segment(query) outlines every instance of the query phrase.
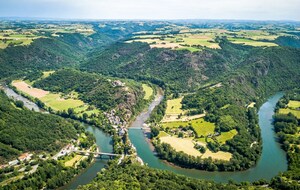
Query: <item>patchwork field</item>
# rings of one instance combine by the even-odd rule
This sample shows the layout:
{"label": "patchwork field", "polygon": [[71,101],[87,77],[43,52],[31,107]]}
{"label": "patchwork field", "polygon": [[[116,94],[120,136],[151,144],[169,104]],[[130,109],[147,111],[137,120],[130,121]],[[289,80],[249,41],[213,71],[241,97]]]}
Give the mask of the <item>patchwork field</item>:
{"label": "patchwork field", "polygon": [[167,127],[172,128],[176,128],[181,127],[179,126],[185,127],[189,125],[191,125],[194,129],[198,135],[199,136],[204,135],[202,136],[206,136],[210,134],[214,133],[215,125],[214,123],[207,122],[202,118],[198,119],[192,120],[188,122],[180,121],[174,122],[162,123],[162,127],[165,128]]}
{"label": "patchwork field", "polygon": [[[137,42],[144,42],[149,44],[151,48],[169,48],[177,50],[188,50],[192,52],[198,51],[202,51],[204,48],[219,49],[221,48],[216,41],[217,37],[227,37],[230,41],[234,43],[247,45],[254,46],[263,46],[267,47],[274,46],[278,46],[273,41],[280,36],[289,36],[290,34],[285,33],[281,31],[277,31],[257,30],[236,30],[234,31],[222,29],[193,29],[186,27],[174,26],[174,28],[163,28],[160,30],[152,31],[152,34],[147,33],[143,35],[143,33],[137,33],[131,40],[127,41],[128,43]],[[177,31],[180,30],[179,34],[173,34],[173,31]]]}
{"label": "patchwork field", "polygon": [[150,86],[146,84],[142,84],[142,87],[145,93],[144,99],[147,100],[149,100],[153,94],[153,90]]}
{"label": "patchwork field", "polygon": [[[203,158],[208,158],[210,157],[215,160],[217,159],[220,160],[227,160],[227,161],[231,159],[232,155],[231,153],[221,151],[214,153],[207,149],[205,153],[204,154],[200,153],[197,149],[194,148],[194,144],[192,139],[180,138],[168,136],[167,136],[160,138],[162,142],[170,144],[177,152],[181,151],[185,153],[196,157],[199,156]],[[206,147],[206,144],[201,144],[201,145]]]}

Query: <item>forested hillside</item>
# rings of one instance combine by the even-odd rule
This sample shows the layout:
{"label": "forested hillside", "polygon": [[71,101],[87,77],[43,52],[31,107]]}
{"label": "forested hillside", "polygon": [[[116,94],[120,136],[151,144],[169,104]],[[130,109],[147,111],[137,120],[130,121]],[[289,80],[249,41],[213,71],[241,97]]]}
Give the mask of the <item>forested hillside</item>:
{"label": "forested hillside", "polygon": [[190,189],[204,190],[208,189],[212,190],[227,189],[229,190],[238,189],[238,186],[229,184],[217,184],[217,183],[194,179],[172,173],[172,172],[154,169],[145,166],[133,165],[117,166],[113,164],[106,169],[100,172],[93,182],[87,185],[83,186],[78,189],[83,190],[109,189],[171,189],[169,190]]}
{"label": "forested hillside", "polygon": [[73,91],[77,92],[80,96],[78,98],[91,105],[94,105],[98,108],[103,111],[108,111],[112,109],[116,109],[120,113],[128,119],[139,111],[141,111],[143,100],[144,95],[141,86],[134,82],[129,80],[124,83],[115,79],[111,79],[96,74],[92,74],[70,69],[66,69],[55,72],[48,77],[44,79],[39,80],[35,82],[34,86],[46,90],[54,92],[62,92],[67,94]]}
{"label": "forested hillside", "polygon": [[19,154],[29,151],[40,151],[53,152],[57,151],[61,148],[72,139],[76,139],[76,128],[78,128],[78,125],[70,122],[57,116],[33,112],[29,110],[18,108],[16,108],[10,100],[6,96],[3,91],[0,91],[0,162],[1,164],[9,160],[10,161],[14,158],[18,157]]}
{"label": "forested hillside", "polygon": [[[125,77],[146,78],[153,81],[162,81],[167,84],[170,88],[180,92],[188,90],[192,90],[204,84],[221,80],[230,81],[230,86],[235,86],[241,83],[249,82],[251,87],[257,88],[261,91],[266,91],[266,88],[276,87],[291,76],[295,76],[288,83],[283,85],[285,87],[295,84],[298,75],[299,61],[299,50],[285,47],[275,47],[265,48],[245,46],[231,43],[224,39],[219,39],[222,50],[205,50],[201,52],[192,53],[188,51],[174,51],[165,49],[151,48],[146,43],[134,43],[128,44],[124,43],[120,43],[113,45],[108,49],[99,52],[87,63],[82,65],[82,69],[93,72]],[[253,91],[247,84],[244,91]]]}

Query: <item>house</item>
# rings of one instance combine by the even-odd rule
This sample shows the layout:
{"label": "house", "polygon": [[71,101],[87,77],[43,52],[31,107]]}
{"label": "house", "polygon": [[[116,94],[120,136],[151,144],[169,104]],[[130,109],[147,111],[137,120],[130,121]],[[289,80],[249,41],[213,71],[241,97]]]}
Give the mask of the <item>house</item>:
{"label": "house", "polygon": [[31,158],[32,154],[27,153],[23,153],[22,155],[18,157],[18,160],[23,161],[29,161]]}
{"label": "house", "polygon": [[10,161],[9,164],[8,162],[9,166],[13,166],[18,164],[20,162],[17,160],[12,160],[14,161]]}
{"label": "house", "polygon": [[126,132],[127,131],[123,128],[121,128],[118,133],[119,136],[123,136]]}

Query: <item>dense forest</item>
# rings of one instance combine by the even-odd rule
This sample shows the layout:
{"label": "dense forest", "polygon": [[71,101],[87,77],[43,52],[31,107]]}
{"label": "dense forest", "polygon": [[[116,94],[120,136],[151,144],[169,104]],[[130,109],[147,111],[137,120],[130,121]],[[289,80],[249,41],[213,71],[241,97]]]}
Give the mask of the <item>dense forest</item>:
{"label": "dense forest", "polygon": [[223,185],[212,182],[203,181],[189,178],[183,176],[177,175],[171,172],[160,170],[152,169],[148,167],[131,164],[132,165],[116,166],[114,163],[107,168],[99,173],[92,183],[78,188],[82,190],[105,189],[175,189],[203,189],[237,189],[237,187],[233,185]]}
{"label": "dense forest", "polygon": [[51,153],[59,150],[72,139],[76,139],[77,130],[81,130],[80,126],[77,124],[54,115],[42,114],[33,112],[24,108],[19,108],[15,107],[12,101],[7,98],[3,91],[0,91],[0,161],[1,164],[18,157],[22,153],[29,151],[39,152],[44,151]]}

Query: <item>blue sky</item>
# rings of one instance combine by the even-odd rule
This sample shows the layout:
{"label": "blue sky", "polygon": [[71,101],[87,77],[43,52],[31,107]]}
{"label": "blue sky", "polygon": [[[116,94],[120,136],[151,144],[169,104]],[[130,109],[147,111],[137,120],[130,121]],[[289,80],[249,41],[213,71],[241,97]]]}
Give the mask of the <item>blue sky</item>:
{"label": "blue sky", "polygon": [[300,0],[0,0],[0,17],[26,17],[49,18],[74,19],[222,19],[267,20],[296,20],[300,21]]}

